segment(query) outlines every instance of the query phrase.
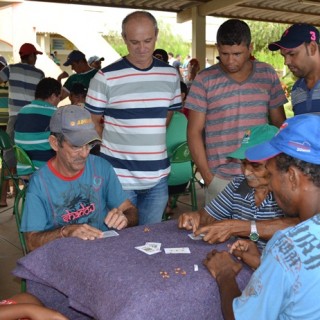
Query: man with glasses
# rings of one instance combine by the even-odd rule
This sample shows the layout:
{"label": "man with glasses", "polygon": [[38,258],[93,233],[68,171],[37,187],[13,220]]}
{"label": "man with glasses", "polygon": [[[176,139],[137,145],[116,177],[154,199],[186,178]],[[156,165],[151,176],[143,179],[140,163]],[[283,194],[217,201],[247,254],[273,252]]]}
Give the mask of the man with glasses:
{"label": "man with glasses", "polygon": [[21,226],[21,231],[25,232],[28,249],[33,250],[42,245],[57,238],[72,237],[77,237],[84,240],[92,240],[102,237],[104,231],[113,228],[118,230],[137,224],[137,210],[128,199],[112,167],[105,159],[89,154],[90,150],[101,141],[95,129],[89,112],[77,106],[70,105],[58,108],[51,119],[50,124],[51,134],[49,138],[50,145],[56,153],[55,157],[33,175],[28,188]]}

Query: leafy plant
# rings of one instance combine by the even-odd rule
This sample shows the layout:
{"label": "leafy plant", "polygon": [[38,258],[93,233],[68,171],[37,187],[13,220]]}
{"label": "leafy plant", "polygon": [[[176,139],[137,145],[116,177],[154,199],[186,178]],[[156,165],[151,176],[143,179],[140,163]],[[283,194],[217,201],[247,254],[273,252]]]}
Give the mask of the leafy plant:
{"label": "leafy plant", "polygon": [[[173,52],[175,56],[178,52],[183,57],[190,53],[191,44],[187,42],[179,35],[175,35],[172,31],[171,25],[160,20],[158,23],[160,31],[156,45],[156,48],[161,48],[169,52]],[[121,34],[116,31],[110,31],[108,34],[103,36],[104,38],[113,48],[119,55],[124,56],[128,53],[126,46],[123,41]]]}

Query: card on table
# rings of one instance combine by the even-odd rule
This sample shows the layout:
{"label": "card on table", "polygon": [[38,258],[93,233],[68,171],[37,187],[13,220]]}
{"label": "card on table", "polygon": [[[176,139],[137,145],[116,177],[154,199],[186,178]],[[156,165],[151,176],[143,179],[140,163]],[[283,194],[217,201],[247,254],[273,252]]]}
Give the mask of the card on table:
{"label": "card on table", "polygon": [[179,248],[164,248],[165,253],[168,254],[189,254],[191,253],[189,248],[187,247],[183,247]]}
{"label": "card on table", "polygon": [[103,232],[102,238],[113,237],[113,236],[117,236],[119,235],[116,231],[112,230],[108,230],[108,231]]}
{"label": "card on table", "polygon": [[[148,241],[145,245],[141,246],[134,247],[136,248],[136,249],[149,255],[150,255],[161,252],[160,248],[161,246],[161,243],[156,245],[154,245],[156,243],[151,243],[152,245],[148,244]],[[159,246],[160,244],[160,247]]]}
{"label": "card on table", "polygon": [[201,234],[197,236],[194,235],[194,233],[191,233],[187,235],[193,240],[202,240],[205,235],[203,234]]}

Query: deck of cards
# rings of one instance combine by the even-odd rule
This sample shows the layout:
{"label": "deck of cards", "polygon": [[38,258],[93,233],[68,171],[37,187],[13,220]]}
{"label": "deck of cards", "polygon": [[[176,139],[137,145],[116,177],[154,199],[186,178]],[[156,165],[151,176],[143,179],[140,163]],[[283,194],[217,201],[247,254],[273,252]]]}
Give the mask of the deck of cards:
{"label": "deck of cards", "polygon": [[146,242],[145,245],[135,247],[136,249],[145,253],[145,254],[152,255],[161,252],[161,243],[153,242]]}

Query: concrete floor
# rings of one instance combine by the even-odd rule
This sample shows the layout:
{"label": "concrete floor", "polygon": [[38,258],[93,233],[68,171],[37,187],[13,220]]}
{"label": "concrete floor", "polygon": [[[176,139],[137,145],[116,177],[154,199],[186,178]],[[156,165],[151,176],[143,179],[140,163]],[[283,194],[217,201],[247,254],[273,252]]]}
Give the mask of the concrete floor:
{"label": "concrete floor", "polygon": [[11,275],[11,270],[13,270],[16,264],[16,260],[23,256],[18,236],[16,224],[15,220],[15,216],[12,214],[13,210],[13,199],[8,199],[8,207],[0,208],[0,276],[0,300],[12,296],[20,291],[20,279],[16,278]]}
{"label": "concrete floor", "polygon": [[[20,292],[20,279],[11,275],[11,271],[15,268],[16,262],[19,258],[23,256],[21,246],[19,241],[15,219],[14,215],[12,214],[13,208],[13,199],[8,199],[8,207],[0,208],[0,299],[8,298],[19,292]],[[178,202],[176,208],[172,209],[173,214],[170,218],[177,219],[180,214],[187,211],[191,211],[190,206]],[[197,191],[198,207],[199,208],[203,207],[204,201],[204,191],[197,183],[196,187]],[[184,202],[189,202],[190,196],[184,196],[179,198]]]}

